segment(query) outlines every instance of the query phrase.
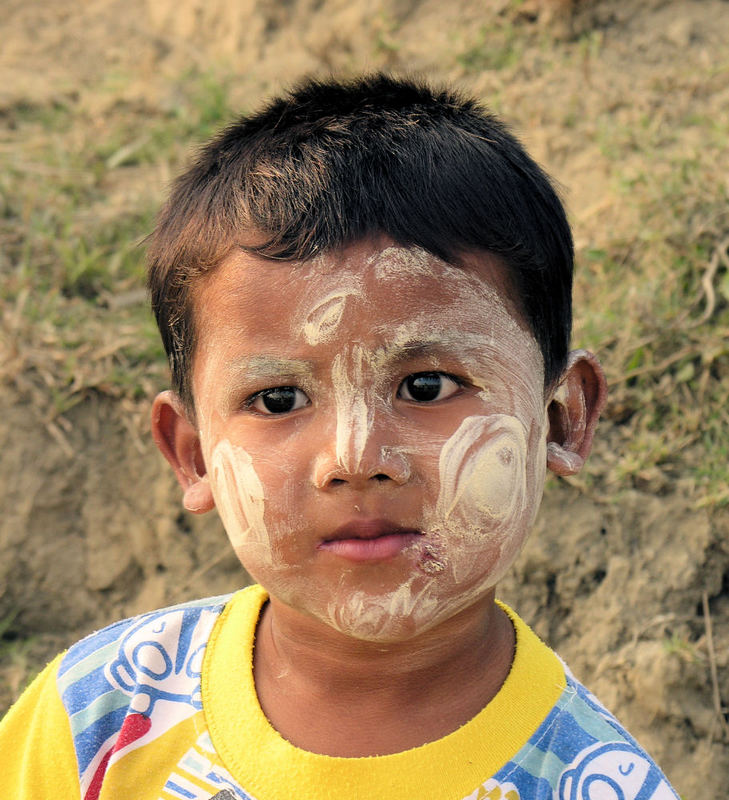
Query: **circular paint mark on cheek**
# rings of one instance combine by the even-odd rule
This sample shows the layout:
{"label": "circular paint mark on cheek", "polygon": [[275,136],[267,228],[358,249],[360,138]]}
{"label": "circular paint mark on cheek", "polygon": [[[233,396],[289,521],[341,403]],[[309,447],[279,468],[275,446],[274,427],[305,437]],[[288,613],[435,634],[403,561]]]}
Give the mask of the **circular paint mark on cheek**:
{"label": "circular paint mark on cheek", "polygon": [[481,522],[485,523],[483,530],[508,529],[519,523],[525,509],[526,481],[525,463],[527,446],[523,426],[516,418],[508,415],[490,415],[466,418],[444,446],[441,452],[439,467],[441,485],[435,513],[446,522],[460,523],[468,529]]}
{"label": "circular paint mark on cheek", "polygon": [[264,519],[264,508],[265,504],[263,487],[253,466],[251,457],[243,448],[233,445],[227,440],[222,440],[214,448],[211,461],[211,486],[217,507],[228,536],[236,552],[253,544],[269,547],[268,535]]}

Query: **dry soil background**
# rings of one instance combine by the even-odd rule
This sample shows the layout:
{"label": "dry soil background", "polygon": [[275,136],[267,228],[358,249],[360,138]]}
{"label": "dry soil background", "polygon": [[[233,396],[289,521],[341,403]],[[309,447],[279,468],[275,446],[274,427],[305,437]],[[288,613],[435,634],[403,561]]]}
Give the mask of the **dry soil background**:
{"label": "dry soil background", "polygon": [[[725,120],[729,106],[728,72],[729,6],[726,2],[582,2],[555,14],[534,3],[411,0],[289,0],[278,2],[206,0],[37,0],[29,2],[0,1],[0,125],[7,120],[0,147],[27,160],[27,129],[12,124],[20,108],[50,108],[60,102],[77,107],[85,129],[68,128],[67,137],[104,137],[106,120],[122,111],[132,120],[175,105],[184,76],[194,71],[226,76],[233,104],[243,109],[304,73],[351,73],[379,67],[454,80],[492,102],[515,125],[533,153],[565,187],[579,249],[611,229],[638,229],[616,190],[594,120],[608,112],[626,127],[663,104]],[[698,503],[684,475],[655,480],[652,474],[606,489],[599,479],[625,444],[620,411],[613,406],[600,430],[590,481],[551,482],[533,538],[502,592],[659,760],[684,797],[726,798],[729,777],[725,706],[729,699],[729,524],[725,507]],[[0,384],[0,618],[6,647],[0,650],[3,706],[27,679],[27,669],[80,635],[119,617],[186,598],[229,591],[245,581],[216,520],[183,515],[173,480],[149,442],[139,405],[92,390],[50,426],[42,391],[19,369]],[[170,176],[162,166],[141,164],[118,170],[109,178],[104,203],[88,212],[105,219],[161,195]],[[488,54],[488,31],[507,14],[510,27],[501,27],[498,52]],[[713,63],[726,67],[709,87],[694,77]],[[688,151],[702,145],[700,131],[682,131],[680,142]],[[7,341],[6,354],[22,351],[22,343]],[[652,157],[637,150],[636,165]]]}

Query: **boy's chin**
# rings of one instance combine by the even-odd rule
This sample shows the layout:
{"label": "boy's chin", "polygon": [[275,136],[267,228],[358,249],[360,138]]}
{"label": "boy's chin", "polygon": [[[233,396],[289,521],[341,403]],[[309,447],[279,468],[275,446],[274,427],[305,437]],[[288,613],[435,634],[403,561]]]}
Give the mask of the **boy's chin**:
{"label": "boy's chin", "polygon": [[489,599],[493,602],[492,583],[455,596],[445,596],[427,580],[406,583],[390,591],[375,592],[357,589],[317,601],[312,596],[298,598],[292,595],[280,601],[297,616],[302,615],[315,625],[322,624],[331,631],[353,640],[388,645],[411,641],[432,631],[472,607],[484,605]]}

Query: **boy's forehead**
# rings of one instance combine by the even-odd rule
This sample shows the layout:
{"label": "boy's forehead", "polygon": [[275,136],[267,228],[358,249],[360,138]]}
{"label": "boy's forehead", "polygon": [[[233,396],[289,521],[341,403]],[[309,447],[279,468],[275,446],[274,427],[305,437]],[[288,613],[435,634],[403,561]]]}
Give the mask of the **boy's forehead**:
{"label": "boy's forehead", "polygon": [[276,262],[243,252],[236,253],[207,275],[195,292],[195,323],[198,333],[212,328],[235,307],[256,317],[263,308],[270,309],[270,331],[286,327],[297,331],[307,343],[314,345],[345,331],[358,311],[370,314],[373,326],[415,326],[440,316],[453,330],[465,325],[498,326],[503,333],[529,332],[513,300],[506,271],[499,259],[488,253],[465,254],[458,265],[452,265],[419,247],[404,247],[388,242],[362,241],[336,251],[326,252],[305,261]]}
{"label": "boy's forehead", "polygon": [[274,380],[291,380],[300,375],[307,380],[330,364],[369,380],[398,370],[406,363],[449,365],[456,370],[463,368],[469,381],[483,387],[497,371],[517,382],[529,394],[543,390],[543,363],[539,346],[509,296],[505,271],[497,258],[479,254],[464,257],[456,267],[421,249],[391,245],[376,247],[360,245],[301,262],[277,262],[242,253],[216,267],[196,296],[197,341],[192,369],[195,395],[204,387],[238,381],[240,374]]}
{"label": "boy's forehead", "polygon": [[314,292],[324,286],[351,285],[359,292],[372,291],[383,285],[389,286],[408,285],[412,294],[433,292],[435,286],[445,295],[454,294],[465,287],[496,300],[501,300],[499,288],[505,271],[498,257],[485,253],[474,254],[464,259],[463,264],[454,265],[417,246],[406,247],[385,241],[375,243],[359,242],[337,251],[323,253],[295,268],[301,289],[309,285]]}
{"label": "boy's forehead", "polygon": [[421,248],[388,244],[380,247],[354,247],[342,253],[325,254],[303,274],[296,287],[300,290],[300,300],[296,306],[296,316],[308,341],[325,330],[332,330],[337,323],[346,326],[349,311],[359,307],[371,315],[373,326],[424,327],[428,330],[432,324],[446,325],[450,332],[469,329],[493,330],[495,324],[503,333],[531,332],[514,302],[506,270],[498,258],[487,253],[466,254],[458,265],[448,263]]}

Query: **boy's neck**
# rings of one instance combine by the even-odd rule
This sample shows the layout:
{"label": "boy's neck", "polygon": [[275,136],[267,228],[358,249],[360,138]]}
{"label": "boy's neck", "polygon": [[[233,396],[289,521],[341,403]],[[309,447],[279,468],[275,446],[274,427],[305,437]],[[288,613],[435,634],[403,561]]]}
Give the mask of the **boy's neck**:
{"label": "boy's neck", "polygon": [[474,717],[497,693],[508,674],[514,656],[514,629],[508,617],[494,602],[493,590],[482,600],[431,631],[404,642],[385,644],[355,640],[272,599],[264,608],[257,631],[254,658],[254,678],[261,707],[274,728],[287,740],[303,749],[328,755],[349,757],[379,755],[402,751],[443,737]]}

